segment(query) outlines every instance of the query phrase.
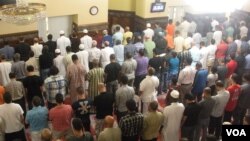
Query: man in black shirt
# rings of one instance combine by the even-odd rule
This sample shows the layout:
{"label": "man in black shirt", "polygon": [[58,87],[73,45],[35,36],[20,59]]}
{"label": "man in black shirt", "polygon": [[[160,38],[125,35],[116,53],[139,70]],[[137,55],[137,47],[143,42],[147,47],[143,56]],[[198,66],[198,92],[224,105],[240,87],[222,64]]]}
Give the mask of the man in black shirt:
{"label": "man in black shirt", "polygon": [[19,39],[19,43],[15,48],[15,53],[19,53],[20,55],[20,60],[23,61],[27,61],[29,58],[29,54],[31,50],[31,49],[30,45],[26,44],[23,37],[20,37]]}
{"label": "man in black shirt", "polygon": [[121,69],[121,68],[120,64],[116,62],[116,59],[115,54],[111,54],[110,57],[110,64],[108,64],[105,68],[105,80],[107,88],[107,92],[114,94],[118,87],[118,80]]}
{"label": "man in black shirt", "polygon": [[194,134],[196,123],[197,125],[198,118],[200,111],[200,106],[196,103],[195,98],[192,94],[186,94],[184,98],[186,101],[187,105],[184,111],[184,114],[182,120],[182,138],[186,138],[190,141],[193,141]]}
{"label": "man in black shirt", "polygon": [[[42,99],[43,99],[42,90],[43,82],[42,78],[36,75],[34,75],[34,67],[30,65],[28,66],[27,67],[28,75],[23,80],[23,85],[26,90],[27,93],[26,94],[29,110],[32,109],[32,100],[34,96],[37,96],[41,98]],[[44,100],[42,100],[41,103],[42,107],[44,104]]]}
{"label": "man in black shirt", "polygon": [[53,38],[52,34],[49,34],[47,37],[48,41],[44,44],[48,46],[49,51],[53,56],[54,58],[55,56],[55,49],[57,48],[57,44],[55,40],[54,42],[52,39]]}
{"label": "man in black shirt", "polygon": [[113,94],[107,92],[106,89],[105,85],[103,83],[99,83],[98,85],[99,95],[94,98],[94,105],[96,109],[96,129],[95,127],[97,138],[98,136],[102,130],[103,129],[103,125],[105,116],[110,115],[112,115],[113,112],[114,96]]}
{"label": "man in black shirt", "polygon": [[85,94],[84,93],[84,88],[81,86],[77,88],[77,93],[78,101],[77,101],[72,104],[72,108],[74,111],[76,117],[80,119],[81,119],[82,123],[84,127],[85,131],[89,131],[90,133],[90,122],[91,124],[90,119],[90,110],[92,103],[89,99],[87,99]]}

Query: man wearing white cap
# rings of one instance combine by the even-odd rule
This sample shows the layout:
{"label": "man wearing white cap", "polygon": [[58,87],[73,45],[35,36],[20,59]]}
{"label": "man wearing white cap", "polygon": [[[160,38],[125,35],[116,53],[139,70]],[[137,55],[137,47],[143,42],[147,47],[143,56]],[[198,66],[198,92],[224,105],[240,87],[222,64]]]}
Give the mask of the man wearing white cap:
{"label": "man wearing white cap", "polygon": [[100,61],[103,69],[105,69],[106,65],[108,65],[110,62],[110,56],[111,54],[115,54],[114,49],[109,46],[109,42],[107,41],[105,41],[104,44],[105,47],[102,49],[101,50],[101,56]]}
{"label": "man wearing white cap", "polygon": [[163,140],[166,141],[177,141],[181,139],[179,139],[180,133],[180,126],[183,114],[185,108],[183,104],[178,102],[179,98],[179,92],[175,90],[173,90],[170,94],[171,101],[172,101],[171,105],[168,106],[164,108],[163,113],[164,118],[162,134],[163,134]]}
{"label": "man wearing white cap", "polygon": [[67,46],[71,46],[71,43],[69,38],[67,37],[65,37],[65,33],[62,29],[60,32],[60,36],[57,40],[57,48],[60,49],[62,55],[65,55],[66,53],[66,48]]}
{"label": "man wearing white cap", "polygon": [[92,42],[92,48],[91,48],[87,50],[89,54],[89,69],[92,69],[93,67],[93,62],[95,59],[99,61],[98,62],[100,61],[101,52],[99,48],[97,48],[97,42],[98,41],[94,40]]}
{"label": "man wearing white cap", "polygon": [[84,45],[85,50],[87,50],[91,48],[92,46],[92,36],[91,38],[88,34],[88,30],[86,29],[84,29],[83,32],[83,36],[80,40],[82,45],[83,43]]}
{"label": "man wearing white cap", "polygon": [[151,25],[152,24],[148,23],[146,25],[147,28],[143,31],[144,35],[144,40],[146,36],[147,37],[152,40],[152,39],[154,35],[154,31],[155,30],[151,29]]}
{"label": "man wearing white cap", "polygon": [[61,53],[60,49],[56,49],[55,52],[56,57],[54,58],[53,63],[59,70],[59,75],[61,75],[65,77],[66,75],[66,69],[64,63],[64,56],[61,55]]}
{"label": "man wearing white cap", "polygon": [[85,67],[87,73],[88,71],[89,73],[89,54],[85,49],[84,51],[85,47],[84,44],[80,44],[79,46],[79,50],[76,54],[78,57],[80,63]]}

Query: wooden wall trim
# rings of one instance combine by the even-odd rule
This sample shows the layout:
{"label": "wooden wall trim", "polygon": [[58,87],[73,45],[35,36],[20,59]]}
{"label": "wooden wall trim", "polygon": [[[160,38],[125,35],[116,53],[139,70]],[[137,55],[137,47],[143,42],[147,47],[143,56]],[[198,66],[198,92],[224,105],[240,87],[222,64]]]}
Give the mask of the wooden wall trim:
{"label": "wooden wall trim", "polygon": [[17,33],[3,34],[0,35],[0,38],[5,38],[19,36],[27,35],[32,34],[37,34],[38,36],[38,30],[35,30],[33,31],[21,32]]}

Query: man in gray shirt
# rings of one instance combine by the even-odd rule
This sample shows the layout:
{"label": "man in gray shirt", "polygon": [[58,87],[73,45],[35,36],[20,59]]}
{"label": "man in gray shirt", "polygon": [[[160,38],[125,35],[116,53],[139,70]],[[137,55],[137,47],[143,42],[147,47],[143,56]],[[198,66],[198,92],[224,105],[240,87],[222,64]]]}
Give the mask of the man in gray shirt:
{"label": "man in gray shirt", "polygon": [[216,82],[217,95],[216,95],[211,98],[215,100],[215,104],[212,111],[210,119],[209,128],[209,134],[215,134],[215,136],[218,140],[221,134],[222,120],[222,119],[224,112],[226,106],[230,96],[229,92],[224,88],[224,83],[220,80]]}
{"label": "man in gray shirt", "polygon": [[121,87],[117,89],[115,96],[115,98],[116,112],[118,123],[121,118],[122,117],[126,115],[127,113],[126,101],[127,101],[134,98],[135,92],[133,88],[133,87],[128,86],[128,80],[127,75],[126,77],[125,75],[120,78],[121,83]]}
{"label": "man in gray shirt", "polygon": [[203,91],[203,97],[202,101],[200,101],[198,105],[200,106],[201,110],[198,118],[198,122],[195,130],[194,141],[199,141],[200,137],[200,133],[202,129],[202,141],[206,139],[208,126],[209,125],[210,115],[212,111],[215,104],[215,100],[211,98],[211,89],[208,87],[206,87]]}
{"label": "man in gray shirt", "polygon": [[131,54],[130,53],[126,53],[126,59],[122,65],[121,72],[128,77],[128,85],[132,87],[133,87],[133,85],[135,77],[135,71],[137,67],[137,63],[136,60],[133,59]]}

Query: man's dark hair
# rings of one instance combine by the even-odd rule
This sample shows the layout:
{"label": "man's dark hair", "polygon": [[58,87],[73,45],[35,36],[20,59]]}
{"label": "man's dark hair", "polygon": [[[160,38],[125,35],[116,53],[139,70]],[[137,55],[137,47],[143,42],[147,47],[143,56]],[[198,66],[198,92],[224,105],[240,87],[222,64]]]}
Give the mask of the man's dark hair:
{"label": "man's dark hair", "polygon": [[126,75],[122,75],[120,79],[121,83],[125,85],[128,84],[128,77]]}
{"label": "man's dark hair", "polygon": [[50,69],[49,74],[51,75],[55,75],[59,73],[59,69],[55,66],[53,65]]}
{"label": "man's dark hair", "polygon": [[81,119],[77,118],[73,118],[71,122],[72,123],[72,127],[74,130],[79,131],[84,130],[84,129]]}
{"label": "man's dark hair", "polygon": [[217,72],[217,67],[215,66],[214,65],[211,69],[212,74],[218,73]]}
{"label": "man's dark hair", "polygon": [[110,60],[115,60],[116,58],[115,54],[111,54],[110,56]]}
{"label": "man's dark hair", "polygon": [[193,60],[191,59],[193,58],[189,57],[186,59],[186,63],[189,65],[191,65]]}
{"label": "man's dark hair", "polygon": [[32,51],[29,52],[29,57],[34,57],[34,52]]}
{"label": "man's dark hair", "polygon": [[3,96],[3,98],[4,102],[8,104],[11,103],[12,99],[12,95],[8,92],[6,92]]}
{"label": "man's dark hair", "polygon": [[128,100],[127,99],[126,106],[129,111],[136,111],[136,102],[132,99]]}
{"label": "man's dark hair", "polygon": [[15,73],[11,72],[9,74],[9,78],[11,79],[16,78],[16,77]]}
{"label": "man's dark hair", "polygon": [[193,100],[195,100],[195,98],[192,94],[188,93],[190,94],[186,94],[184,97],[184,99],[192,101]]}
{"label": "man's dark hair", "polygon": [[53,36],[52,34],[49,34],[47,37],[48,40],[52,40]]}
{"label": "man's dark hair", "polygon": [[139,51],[139,55],[142,56],[144,56],[144,49],[140,49]]}
{"label": "man's dark hair", "polygon": [[173,23],[173,20],[171,19],[169,19],[168,23],[171,24]]}
{"label": "man's dark hair", "polygon": [[78,56],[75,54],[73,54],[71,58],[73,62],[77,60],[78,60]]}
{"label": "man's dark hair", "polygon": [[132,56],[128,51],[126,54],[126,58],[128,59],[132,58]]}
{"label": "man's dark hair", "polygon": [[126,39],[127,43],[130,43],[132,41],[131,37],[127,37]]}
{"label": "man's dark hair", "polygon": [[231,53],[230,56],[231,59],[234,60],[235,60],[235,53]]}
{"label": "man's dark hair", "polygon": [[201,46],[205,46],[205,42],[203,41],[201,41],[200,44]]}
{"label": "man's dark hair", "polygon": [[234,72],[231,76],[231,78],[234,82],[238,84],[239,80],[239,76],[235,73]]}
{"label": "man's dark hair", "polygon": [[56,103],[60,104],[63,103],[64,99],[62,94],[61,93],[57,93],[59,94],[56,94],[55,100],[56,98]]}
{"label": "man's dark hair", "polygon": [[66,52],[71,52],[71,47],[69,46],[66,47]]}
{"label": "man's dark hair", "polygon": [[78,95],[80,95],[84,94],[84,87],[83,86],[79,86],[79,88],[78,86],[76,90]]}
{"label": "man's dark hair", "polygon": [[34,71],[34,67],[32,65],[28,65],[27,68],[28,73],[29,72],[33,72]]}
{"label": "man's dark hair", "polygon": [[216,82],[216,86],[222,88],[224,87],[224,83],[220,80],[219,80],[217,81]]}
{"label": "man's dark hair", "polygon": [[152,103],[151,101],[149,105],[152,110],[155,111],[158,109],[158,103],[156,101],[152,101]]}
{"label": "man's dark hair", "polygon": [[243,76],[243,77],[246,81],[250,82],[250,73],[248,72],[249,73],[245,73]]}
{"label": "man's dark hair", "polygon": [[174,51],[173,50],[172,55],[174,58],[177,56],[177,53]]}
{"label": "man's dark hair", "polygon": [[203,92],[209,95],[211,95],[211,88],[209,87],[205,87],[207,88],[204,88]]}
{"label": "man's dark hair", "polygon": [[121,40],[116,40],[115,45],[120,45],[121,44]]}
{"label": "man's dark hair", "polygon": [[37,96],[34,96],[32,100],[33,105],[36,107],[40,106],[41,104],[41,98]]}
{"label": "man's dark hair", "polygon": [[116,26],[115,31],[120,31],[120,26]]}
{"label": "man's dark hair", "polygon": [[211,39],[211,44],[214,45],[215,43],[215,39]]}

